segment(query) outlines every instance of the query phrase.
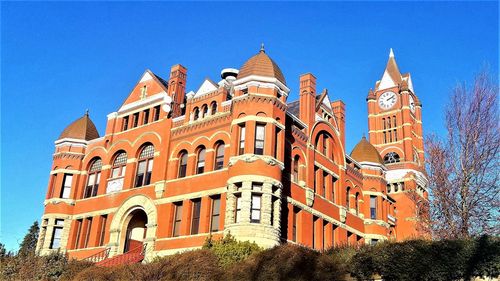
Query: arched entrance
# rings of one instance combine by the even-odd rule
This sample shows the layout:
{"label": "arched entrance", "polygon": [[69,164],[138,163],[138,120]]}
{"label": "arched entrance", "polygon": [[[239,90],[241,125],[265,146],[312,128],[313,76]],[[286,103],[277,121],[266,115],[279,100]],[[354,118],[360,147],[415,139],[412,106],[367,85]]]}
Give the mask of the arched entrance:
{"label": "arched entrance", "polygon": [[141,209],[136,209],[130,213],[128,217],[130,219],[126,225],[125,234],[125,239],[123,245],[123,253],[125,253],[135,249],[139,248],[143,245],[144,239],[146,236],[146,226],[148,222],[148,218],[146,213]]}

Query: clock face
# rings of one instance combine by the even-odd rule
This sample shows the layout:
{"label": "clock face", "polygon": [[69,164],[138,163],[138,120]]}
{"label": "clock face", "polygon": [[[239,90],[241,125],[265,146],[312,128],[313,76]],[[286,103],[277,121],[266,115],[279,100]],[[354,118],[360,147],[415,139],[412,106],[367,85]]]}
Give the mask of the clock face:
{"label": "clock face", "polygon": [[412,95],[409,95],[409,105],[410,109],[414,114],[415,110],[415,104],[414,99]]}
{"label": "clock face", "polygon": [[395,93],[393,92],[387,91],[389,92],[384,92],[379,98],[378,103],[380,108],[386,110],[392,108],[395,104],[397,100],[397,97]]}

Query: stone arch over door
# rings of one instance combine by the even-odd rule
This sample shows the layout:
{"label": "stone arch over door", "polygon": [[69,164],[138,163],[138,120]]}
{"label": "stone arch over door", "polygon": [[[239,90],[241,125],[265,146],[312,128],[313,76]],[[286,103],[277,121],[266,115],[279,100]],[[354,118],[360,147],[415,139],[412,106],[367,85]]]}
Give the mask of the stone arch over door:
{"label": "stone arch over door", "polygon": [[129,198],[119,207],[112,220],[110,228],[110,238],[109,242],[110,250],[110,257],[121,254],[123,251],[126,232],[130,218],[136,210],[143,210],[147,216],[146,232],[144,242],[146,246],[146,259],[152,256],[152,252],[154,248],[154,244],[156,236],[157,222],[158,215],[157,214],[157,209],[153,202],[149,197],[142,195],[136,195]]}

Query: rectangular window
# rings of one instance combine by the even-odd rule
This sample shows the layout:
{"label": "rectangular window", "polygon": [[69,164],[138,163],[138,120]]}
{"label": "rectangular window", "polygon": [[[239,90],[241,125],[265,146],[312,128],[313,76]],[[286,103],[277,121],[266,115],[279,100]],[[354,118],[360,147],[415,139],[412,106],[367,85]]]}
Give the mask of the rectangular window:
{"label": "rectangular window", "polygon": [[256,126],[255,135],[255,154],[258,155],[263,155],[264,151],[264,147],[265,129],[265,125],[261,124],[257,124]]}
{"label": "rectangular window", "polygon": [[332,247],[335,245],[335,234],[337,227],[336,225],[332,224],[332,237],[331,235],[332,242],[331,240],[332,244],[331,243]]}
{"label": "rectangular window", "polygon": [[177,202],[179,203],[174,203],[175,209],[174,215],[173,230],[173,237],[176,237],[180,235],[180,231],[182,219],[182,202]]}
{"label": "rectangular window", "polygon": [[335,192],[337,179],[336,178],[332,176],[332,184],[331,197],[331,201],[334,202],[335,202]]}
{"label": "rectangular window", "polygon": [[220,217],[220,198],[213,198],[212,200],[211,219],[210,228],[212,232],[214,232],[219,231]]}
{"label": "rectangular window", "polygon": [[372,219],[376,219],[377,215],[376,213],[377,201],[376,203],[377,197],[375,196],[370,196],[370,218]]}
{"label": "rectangular window", "polygon": [[252,194],[251,209],[251,222],[254,223],[260,223],[261,219],[261,194]]}
{"label": "rectangular window", "polygon": [[60,198],[66,199],[70,198],[71,188],[73,175],[69,174],[64,174],[63,185]]}
{"label": "rectangular window", "polygon": [[297,242],[297,223],[298,215],[300,210],[298,208],[294,207],[293,206],[293,210],[292,227],[292,241]]}
{"label": "rectangular window", "polygon": [[312,248],[315,249],[317,248],[315,244],[316,240],[316,227],[318,219],[318,217],[314,216],[313,217],[312,234]]}
{"label": "rectangular window", "polygon": [[394,131],[394,140],[397,141],[398,141],[397,129],[395,130]]}
{"label": "rectangular window", "polygon": [[278,128],[276,128],[275,139],[273,153],[273,157],[277,158],[278,156],[279,142],[279,138],[281,130]]}
{"label": "rectangular window", "polygon": [[324,171],[323,172],[323,180],[321,194],[324,198],[326,195],[326,186],[328,178],[328,173]]}
{"label": "rectangular window", "polygon": [[149,116],[150,110],[148,109],[146,110],[144,110],[143,113],[143,122],[144,126],[146,124],[148,124],[149,120]]}
{"label": "rectangular window", "polygon": [[107,220],[107,215],[101,215],[101,223],[99,239],[99,246],[103,246],[104,245],[105,231]]}
{"label": "rectangular window", "polygon": [[138,187],[149,185],[151,181],[151,178],[153,166],[153,161],[152,159],[149,159],[141,161],[138,164],[138,168],[136,178],[136,182],[135,186]]}
{"label": "rectangular window", "polygon": [[78,249],[80,246],[80,241],[81,233],[83,222],[83,220],[81,219],[77,219],[76,222],[76,230],[77,228],[76,236],[74,244],[74,249]]}
{"label": "rectangular window", "polygon": [[191,235],[198,234],[199,230],[200,217],[201,207],[201,200],[199,199],[195,200],[193,200],[192,205],[192,212],[191,231]]}
{"label": "rectangular window", "polygon": [[383,133],[383,139],[384,143],[387,143],[387,138],[385,130]]}
{"label": "rectangular window", "polygon": [[160,105],[156,106],[154,108],[154,114],[153,121],[158,121],[160,116]]}
{"label": "rectangular window", "polygon": [[323,228],[322,245],[321,247],[324,251],[326,246],[325,240],[327,235],[328,229],[329,224],[325,221],[323,221]]}
{"label": "rectangular window", "polygon": [[236,203],[235,210],[235,221],[236,223],[241,222],[241,207],[242,201],[241,194],[235,194],[236,198],[235,205]]}
{"label": "rectangular window", "polygon": [[240,155],[244,154],[245,150],[245,139],[246,135],[245,124],[241,124],[243,125],[240,125],[239,145],[239,149],[238,154]]}
{"label": "rectangular window", "polygon": [[92,224],[92,217],[88,217],[90,218],[86,218],[86,230],[84,238],[84,243],[83,248],[87,248],[90,236]]}
{"label": "rectangular window", "polygon": [[125,116],[123,119],[123,124],[122,131],[126,131],[128,129],[129,123],[129,116]]}
{"label": "rectangular window", "polygon": [[138,113],[134,113],[133,116],[133,125],[132,127],[134,128],[138,126],[139,118],[139,113],[137,112]]}
{"label": "rectangular window", "polygon": [[60,219],[56,219],[55,222],[55,226],[54,224],[53,231],[51,241],[50,249],[59,249],[60,247],[60,242],[62,234],[64,222],[64,220]]}

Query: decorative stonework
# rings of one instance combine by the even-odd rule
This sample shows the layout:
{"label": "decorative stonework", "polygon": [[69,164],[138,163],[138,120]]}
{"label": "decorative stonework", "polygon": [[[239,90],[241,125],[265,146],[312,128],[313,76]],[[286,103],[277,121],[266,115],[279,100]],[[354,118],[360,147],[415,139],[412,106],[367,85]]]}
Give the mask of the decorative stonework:
{"label": "decorative stonework", "polygon": [[271,166],[276,166],[276,165],[282,170],[284,170],[284,164],[273,157],[265,155],[245,154],[237,156],[235,156],[231,157],[228,164],[229,167],[234,166],[236,162],[241,161],[248,163],[252,163],[258,160],[262,160],[263,161],[267,164]]}
{"label": "decorative stonework", "polygon": [[306,190],[306,202],[307,206],[312,207],[312,206],[314,202],[314,191],[312,189],[308,188]]}

